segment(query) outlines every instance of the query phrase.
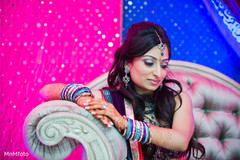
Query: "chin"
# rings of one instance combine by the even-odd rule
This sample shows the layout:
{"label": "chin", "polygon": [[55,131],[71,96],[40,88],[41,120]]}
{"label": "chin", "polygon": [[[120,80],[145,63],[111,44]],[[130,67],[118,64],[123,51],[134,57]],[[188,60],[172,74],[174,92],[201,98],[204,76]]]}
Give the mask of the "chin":
{"label": "chin", "polygon": [[154,92],[155,91],[160,87],[158,86],[151,86],[153,87],[149,87],[147,90]]}
{"label": "chin", "polygon": [[148,94],[152,94],[159,88],[153,87],[155,88],[146,88],[146,93]]}

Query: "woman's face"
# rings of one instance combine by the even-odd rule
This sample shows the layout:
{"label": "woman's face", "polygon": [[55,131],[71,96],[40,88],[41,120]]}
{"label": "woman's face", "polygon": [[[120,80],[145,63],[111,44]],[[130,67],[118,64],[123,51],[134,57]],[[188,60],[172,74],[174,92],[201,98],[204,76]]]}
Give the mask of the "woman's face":
{"label": "woman's face", "polygon": [[153,94],[154,91],[161,85],[163,80],[166,76],[167,72],[167,68],[169,60],[168,50],[166,46],[165,50],[162,52],[165,53],[161,56],[162,51],[156,46],[155,46],[145,54],[143,56],[135,58],[132,63],[129,63],[128,66],[130,71],[130,75],[133,82],[134,82],[134,86],[137,93],[141,95],[146,94]]}

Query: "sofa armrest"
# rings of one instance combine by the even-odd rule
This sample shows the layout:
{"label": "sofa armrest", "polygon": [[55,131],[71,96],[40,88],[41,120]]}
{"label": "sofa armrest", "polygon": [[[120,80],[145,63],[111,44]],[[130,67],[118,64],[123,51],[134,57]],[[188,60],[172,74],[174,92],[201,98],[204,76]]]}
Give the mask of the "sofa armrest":
{"label": "sofa armrest", "polygon": [[120,134],[115,127],[108,128],[104,125],[87,111],[76,104],[72,102],[61,100],[56,100],[54,101],[49,101],[41,104],[32,110],[29,114],[25,120],[23,128],[23,136],[24,142],[30,153],[34,156],[39,159],[63,159],[67,157],[77,148],[81,145],[83,145],[85,149],[88,160],[103,159],[110,160],[117,159],[125,159],[127,156],[127,150],[126,143],[124,139]]}

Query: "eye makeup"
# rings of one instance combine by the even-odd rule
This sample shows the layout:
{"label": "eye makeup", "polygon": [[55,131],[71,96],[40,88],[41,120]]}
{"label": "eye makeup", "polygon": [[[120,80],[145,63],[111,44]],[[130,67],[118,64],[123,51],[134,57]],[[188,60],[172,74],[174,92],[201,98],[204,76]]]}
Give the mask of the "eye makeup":
{"label": "eye makeup", "polygon": [[155,62],[156,61],[148,58],[147,59],[143,59],[144,64],[148,66],[153,66]]}

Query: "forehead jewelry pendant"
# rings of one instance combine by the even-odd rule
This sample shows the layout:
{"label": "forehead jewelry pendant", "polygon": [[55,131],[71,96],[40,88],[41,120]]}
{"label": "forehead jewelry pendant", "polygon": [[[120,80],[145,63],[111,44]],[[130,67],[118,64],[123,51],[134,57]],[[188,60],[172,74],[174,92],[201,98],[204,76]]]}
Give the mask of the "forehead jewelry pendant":
{"label": "forehead jewelry pendant", "polygon": [[162,51],[161,55],[163,56],[163,51],[165,50],[165,46],[161,41],[159,45],[158,43],[158,48]]}
{"label": "forehead jewelry pendant", "polygon": [[165,53],[161,52],[161,56],[165,55],[163,54]]}
{"label": "forehead jewelry pendant", "polygon": [[161,51],[161,55],[162,57],[164,55],[163,51],[165,50],[166,45],[162,43],[161,39],[157,31],[155,30],[156,33],[159,39],[160,43],[157,45],[158,47],[162,52]]}
{"label": "forehead jewelry pendant", "polygon": [[163,52],[166,46],[161,42],[158,44],[158,47],[161,51],[161,56],[165,55],[164,54],[164,52]]}

